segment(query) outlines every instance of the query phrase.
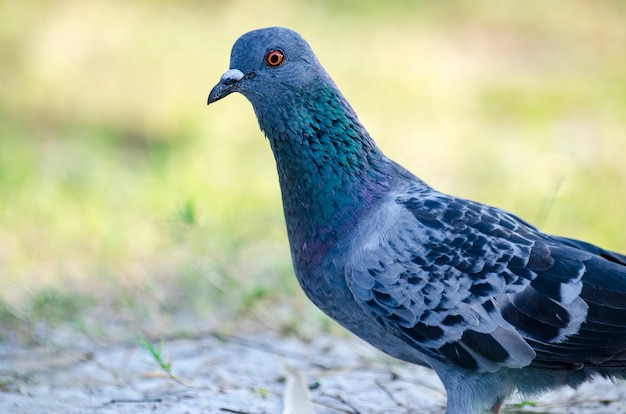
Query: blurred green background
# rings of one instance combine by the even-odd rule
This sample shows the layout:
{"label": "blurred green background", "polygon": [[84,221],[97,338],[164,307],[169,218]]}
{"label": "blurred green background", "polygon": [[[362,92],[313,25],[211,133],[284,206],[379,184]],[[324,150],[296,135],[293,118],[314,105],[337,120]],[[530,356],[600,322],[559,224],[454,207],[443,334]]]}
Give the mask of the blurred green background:
{"label": "blurred green background", "polygon": [[383,151],[438,189],[510,210],[549,232],[585,240],[626,253],[626,2],[567,0],[511,2],[493,1],[278,1],[66,0],[0,1],[0,340],[50,343],[68,333],[106,339],[135,334],[179,334],[213,329],[232,330],[247,326],[301,332],[334,328],[302,296],[292,275],[273,157],[243,96],[234,96],[206,108],[206,95],[228,66],[230,46],[241,33],[271,24],[291,27],[306,37]]}

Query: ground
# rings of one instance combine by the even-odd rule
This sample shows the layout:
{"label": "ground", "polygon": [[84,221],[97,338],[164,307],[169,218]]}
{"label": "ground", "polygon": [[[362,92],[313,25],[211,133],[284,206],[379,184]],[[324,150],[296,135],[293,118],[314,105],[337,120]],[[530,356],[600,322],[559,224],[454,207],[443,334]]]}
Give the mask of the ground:
{"label": "ground", "polygon": [[[441,384],[431,370],[393,361],[355,338],[321,334],[309,341],[266,333],[235,336],[212,334],[167,340],[152,347],[164,364],[170,364],[169,374],[145,348],[131,343],[104,346],[82,343],[60,350],[9,345],[0,345],[0,358],[3,362],[0,371],[0,412],[32,414],[125,413],[281,413],[287,404],[301,408],[297,413],[310,413],[306,409],[309,403],[318,414],[359,413],[443,413],[445,405],[445,395]],[[531,401],[516,399],[509,401],[504,413],[589,413],[606,414],[626,412],[626,388],[623,383],[596,381],[576,390],[565,389],[545,394]],[[298,380],[305,378],[306,389],[298,390]]]}

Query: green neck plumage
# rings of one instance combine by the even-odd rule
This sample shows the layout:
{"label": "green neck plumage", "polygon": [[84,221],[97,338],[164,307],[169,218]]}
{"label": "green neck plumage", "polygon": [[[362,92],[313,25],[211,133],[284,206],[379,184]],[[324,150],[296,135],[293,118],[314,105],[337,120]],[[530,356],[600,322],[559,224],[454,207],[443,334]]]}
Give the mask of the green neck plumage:
{"label": "green neck plumage", "polygon": [[257,111],[257,115],[271,113],[273,118],[259,116],[259,122],[270,142],[275,156],[279,176],[288,231],[292,246],[296,247],[313,234],[322,243],[327,239],[333,239],[356,220],[361,212],[377,200],[390,185],[389,165],[394,165],[380,151],[360,123],[351,107],[334,87],[323,84],[290,96],[282,96],[274,111]]}

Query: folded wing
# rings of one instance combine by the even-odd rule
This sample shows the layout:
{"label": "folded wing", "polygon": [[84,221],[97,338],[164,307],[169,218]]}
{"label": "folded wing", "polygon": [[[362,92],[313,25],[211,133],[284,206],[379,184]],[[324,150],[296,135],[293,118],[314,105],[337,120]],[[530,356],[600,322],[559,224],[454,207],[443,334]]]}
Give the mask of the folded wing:
{"label": "folded wing", "polygon": [[469,371],[494,372],[502,367],[519,368],[533,364],[545,367],[570,368],[588,364],[611,364],[624,366],[624,359],[619,355],[626,346],[626,258],[585,243],[545,235],[516,217],[501,210],[430,191],[401,195],[375,211],[373,220],[365,220],[358,230],[346,276],[348,285],[361,308],[388,330],[431,358],[447,361]]}

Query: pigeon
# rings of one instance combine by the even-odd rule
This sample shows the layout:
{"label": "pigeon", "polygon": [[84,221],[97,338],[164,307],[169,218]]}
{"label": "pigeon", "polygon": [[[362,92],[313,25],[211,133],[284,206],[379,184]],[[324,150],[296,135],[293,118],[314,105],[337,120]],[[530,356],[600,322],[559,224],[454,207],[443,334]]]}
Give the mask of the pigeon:
{"label": "pigeon", "polygon": [[273,152],[277,169],[292,260],[297,280],[310,300],[339,324],[388,355],[410,363],[431,367],[443,383],[447,396],[446,414],[498,413],[510,394],[534,395],[563,386],[575,387],[595,377],[626,378],[626,256],[579,240],[546,234],[524,220],[501,209],[438,192],[381,152],[303,37],[288,28],[269,27],[242,34],[232,48],[229,68],[209,93],[209,105],[237,91],[248,99]]}

